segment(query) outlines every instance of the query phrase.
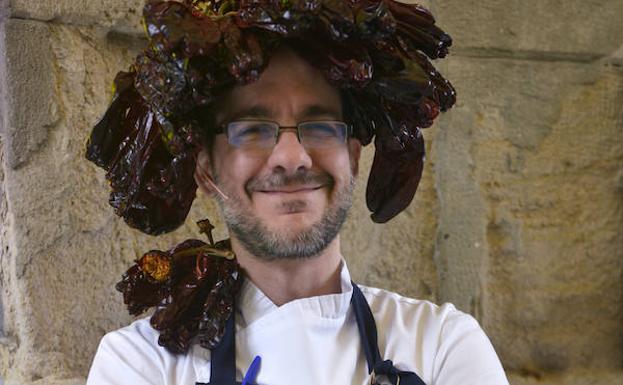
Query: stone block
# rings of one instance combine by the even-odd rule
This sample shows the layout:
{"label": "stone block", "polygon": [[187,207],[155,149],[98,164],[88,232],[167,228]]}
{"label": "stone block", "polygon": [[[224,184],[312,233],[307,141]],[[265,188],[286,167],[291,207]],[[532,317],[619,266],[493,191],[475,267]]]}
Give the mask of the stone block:
{"label": "stone block", "polygon": [[537,60],[567,60],[590,61],[596,58],[609,55],[621,47],[623,39],[623,24],[620,19],[623,14],[623,2],[616,0],[601,0],[588,2],[579,0],[564,1],[558,0],[543,1],[537,0],[522,1],[470,0],[445,0],[433,2],[433,10],[440,25],[454,37],[454,51],[463,54],[482,56],[491,56],[504,55]]}
{"label": "stone block", "polygon": [[0,131],[5,138],[7,163],[9,167],[16,167],[24,163],[47,140],[49,131],[56,125],[59,119],[59,108],[55,86],[55,75],[49,43],[49,28],[46,24],[32,21],[7,19],[3,29],[3,52],[4,70],[6,75],[3,80],[3,122]]}
{"label": "stone block", "polygon": [[446,74],[458,88],[459,102],[453,111],[442,117],[434,140],[436,172],[440,194],[439,259],[441,266],[440,296],[457,303],[480,319],[508,370],[542,376],[566,372],[572,368],[617,369],[622,359],[623,317],[623,191],[620,186],[623,158],[623,112],[623,70],[606,62],[584,63],[527,61],[523,60],[455,58],[447,63]]}
{"label": "stone block", "polygon": [[22,0],[7,0],[9,17],[24,19],[30,19],[82,26],[101,26],[128,33],[141,34],[142,30],[140,19],[142,15],[142,10],[145,0],[106,0],[102,1],[74,0],[44,0],[40,1]]}

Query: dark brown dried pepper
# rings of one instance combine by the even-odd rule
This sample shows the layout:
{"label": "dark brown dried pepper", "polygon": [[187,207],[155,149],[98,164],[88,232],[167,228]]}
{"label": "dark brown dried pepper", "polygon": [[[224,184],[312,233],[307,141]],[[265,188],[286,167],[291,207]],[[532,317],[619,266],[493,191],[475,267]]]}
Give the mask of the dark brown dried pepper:
{"label": "dark brown dried pepper", "polygon": [[[157,307],[150,320],[152,327],[160,333],[159,344],[174,353],[183,353],[187,351],[193,338],[197,337],[204,348],[213,348],[220,342],[226,322],[233,312],[234,304],[242,283],[242,273],[227,240],[208,244],[198,240],[191,239],[183,242],[166,252],[154,250],[143,255],[123,276],[115,288],[123,293],[124,301],[131,315],[138,315],[152,307]],[[200,225],[211,240],[211,226],[205,222]]]}

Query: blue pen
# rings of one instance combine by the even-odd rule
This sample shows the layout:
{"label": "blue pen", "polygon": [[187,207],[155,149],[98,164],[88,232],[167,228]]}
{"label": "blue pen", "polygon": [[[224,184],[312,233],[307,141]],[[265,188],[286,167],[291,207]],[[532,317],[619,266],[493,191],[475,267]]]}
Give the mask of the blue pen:
{"label": "blue pen", "polygon": [[259,369],[261,361],[261,357],[259,355],[255,357],[247,371],[242,381],[241,385],[249,385],[254,382],[257,376]]}

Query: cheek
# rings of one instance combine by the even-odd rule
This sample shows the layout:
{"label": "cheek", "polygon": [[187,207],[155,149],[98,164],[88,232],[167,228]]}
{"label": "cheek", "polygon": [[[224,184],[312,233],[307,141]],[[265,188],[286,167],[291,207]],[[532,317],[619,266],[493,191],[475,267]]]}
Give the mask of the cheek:
{"label": "cheek", "polygon": [[218,171],[219,183],[234,191],[238,195],[247,195],[245,188],[247,182],[253,177],[257,175],[261,167],[261,161],[255,158],[243,155],[234,150],[223,154],[219,159],[214,161],[218,166]]}
{"label": "cheek", "polygon": [[317,161],[317,166],[323,171],[328,173],[334,180],[337,186],[342,186],[345,184],[350,182],[350,177],[352,173],[352,166],[350,154],[347,150],[346,150],[330,154],[328,153],[320,154],[316,157]]}

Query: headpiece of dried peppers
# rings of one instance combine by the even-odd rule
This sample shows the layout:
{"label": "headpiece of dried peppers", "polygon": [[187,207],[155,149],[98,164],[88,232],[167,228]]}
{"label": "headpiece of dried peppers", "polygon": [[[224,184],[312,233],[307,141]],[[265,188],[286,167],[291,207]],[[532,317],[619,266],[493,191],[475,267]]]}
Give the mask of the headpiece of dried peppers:
{"label": "headpiece of dried peppers", "polygon": [[115,79],[115,91],[112,102],[103,117],[95,126],[87,145],[87,158],[105,169],[112,188],[110,203],[129,225],[149,234],[158,234],[176,229],[185,219],[197,191],[193,176],[197,154],[210,127],[206,127],[205,113],[222,92],[235,85],[256,81],[267,63],[269,52],[285,42],[324,73],[329,82],[341,89],[346,120],[355,127],[354,134],[365,146],[374,140],[376,150],[367,188],[367,204],[376,223],[388,221],[409,205],[415,193],[423,169],[424,147],[420,129],[430,126],[440,111],[445,111],[455,103],[455,90],[436,70],[428,60],[446,56],[451,38],[436,26],[433,16],[422,6],[386,0],[207,0],[149,1],[144,7],[144,19],[149,45],[127,72],[120,72]]}

